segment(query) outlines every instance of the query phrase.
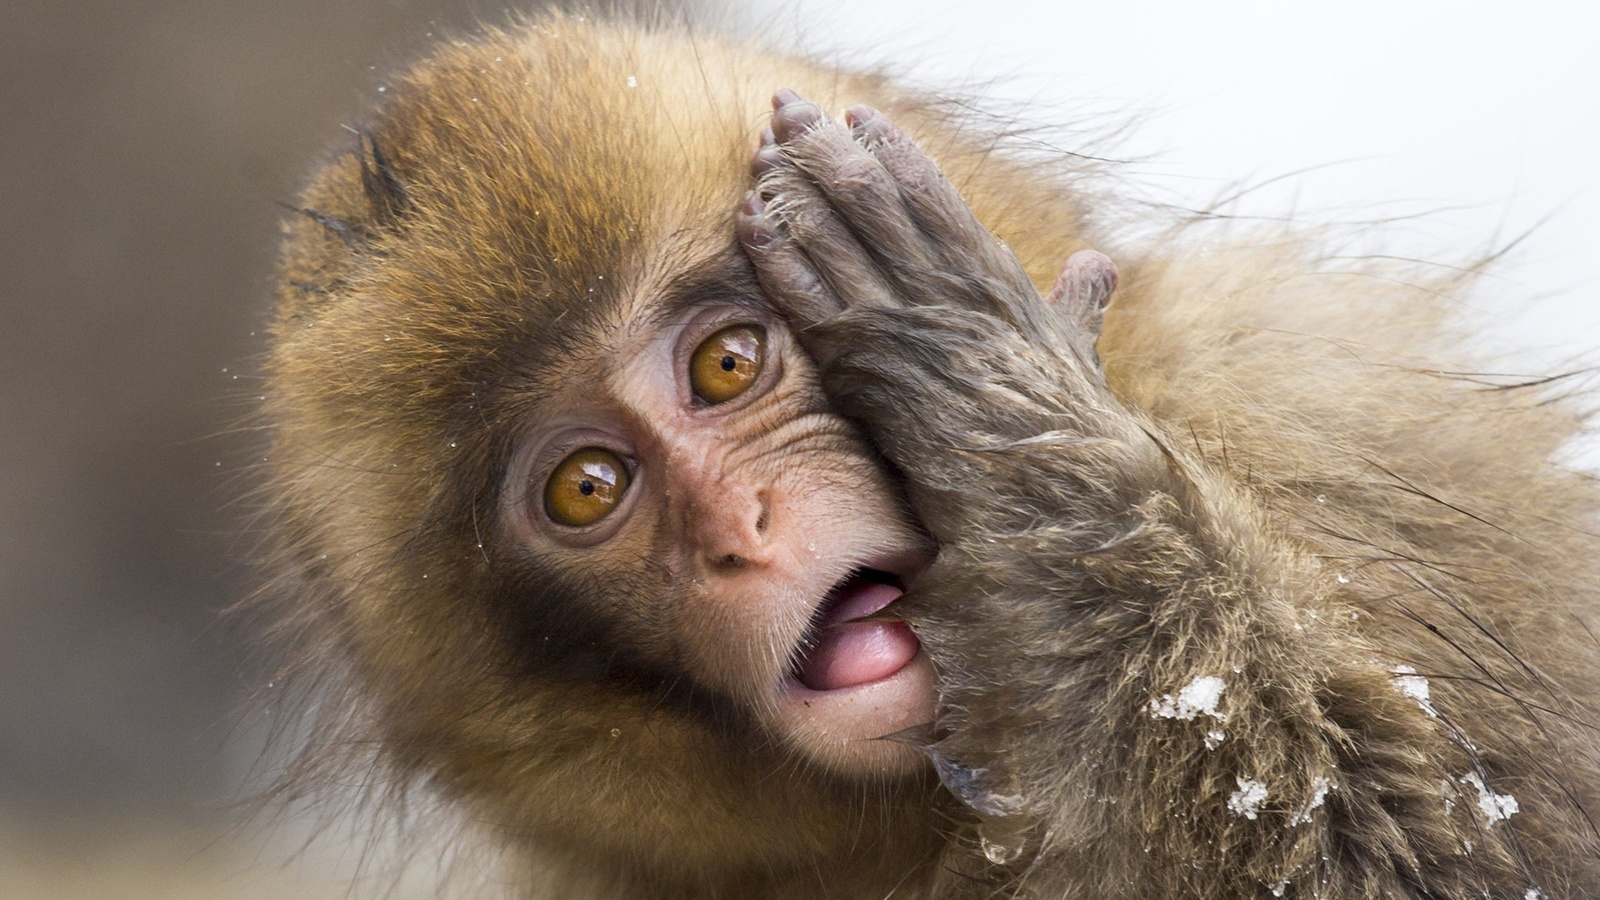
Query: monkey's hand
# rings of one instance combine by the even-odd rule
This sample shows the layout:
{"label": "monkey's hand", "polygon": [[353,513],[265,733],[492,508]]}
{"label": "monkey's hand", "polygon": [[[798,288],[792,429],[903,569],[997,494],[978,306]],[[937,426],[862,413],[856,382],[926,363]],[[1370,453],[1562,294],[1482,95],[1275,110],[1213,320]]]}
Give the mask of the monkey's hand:
{"label": "monkey's hand", "polygon": [[[961,885],[1030,884],[1015,896],[1176,896],[1158,888],[1183,871],[1187,897],[1243,897],[1295,885],[1368,885],[1332,896],[1412,896],[1403,858],[1452,859],[1461,840],[1485,843],[1447,803],[1410,802],[1404,822],[1366,842],[1351,839],[1397,797],[1427,792],[1467,764],[1430,715],[1391,687],[1392,675],[1340,624],[1312,630],[1301,622],[1350,622],[1314,561],[1280,536],[1248,493],[1168,439],[1150,418],[1120,402],[1108,388],[1094,349],[1115,272],[1099,253],[1074,255],[1051,299],[1040,297],[1011,251],[986,230],[931,160],[881,113],[857,107],[840,123],[787,92],[777,97],[773,133],[756,157],[759,185],[737,216],[737,231],[767,294],[821,365],[824,388],[841,412],[858,420],[902,473],[915,511],[940,544],[939,557],[898,607],[940,669],[940,709],[930,753],[946,786],[980,816],[977,863],[938,896],[959,896]],[[1410,783],[1389,759],[1436,763]]]}
{"label": "monkey's hand", "polygon": [[[1086,524],[1120,518],[1149,491],[1143,477],[1164,480],[1166,466],[1148,428],[1109,393],[1095,350],[1103,312],[1116,282],[1116,269],[1104,255],[1088,249],[1070,257],[1049,299],[1041,297],[1013,252],[986,230],[932,160],[886,116],[867,107],[852,108],[839,123],[787,90],[776,97],[772,128],[752,167],[761,181],[738,214],[738,233],[768,295],[794,325],[802,342],[821,365],[825,387],[840,411],[858,420],[906,476],[913,502],[940,542],[958,539],[978,523],[986,530],[1045,517]],[[981,485],[983,501],[974,506],[974,488]]]}

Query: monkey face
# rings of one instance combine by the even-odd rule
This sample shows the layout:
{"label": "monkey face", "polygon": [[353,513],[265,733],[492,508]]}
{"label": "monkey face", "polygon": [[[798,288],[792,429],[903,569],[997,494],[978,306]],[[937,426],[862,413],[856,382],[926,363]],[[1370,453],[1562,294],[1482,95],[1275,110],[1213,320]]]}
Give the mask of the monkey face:
{"label": "monkey face", "polygon": [[618,641],[653,665],[734,701],[777,740],[811,761],[847,773],[907,772],[921,764],[915,752],[881,737],[933,718],[933,670],[908,627],[898,621],[864,620],[891,604],[928,560],[927,543],[912,524],[880,462],[852,426],[826,409],[813,366],[780,320],[752,305],[687,303],[663,315],[657,300],[645,296],[580,364],[559,374],[507,468],[502,515],[519,550],[566,575],[601,588],[586,614],[607,618]]}
{"label": "monkey face", "polygon": [[316,739],[331,759],[370,748],[402,778],[468,804],[474,817],[548,844],[696,873],[740,862],[761,871],[807,848],[834,844],[881,867],[887,843],[917,855],[931,838],[920,814],[936,795],[922,753],[886,737],[934,718],[934,669],[891,605],[931,558],[931,546],[877,450],[826,402],[814,364],[763,297],[753,268],[736,243],[732,212],[751,182],[746,166],[772,83],[824,82],[863,100],[875,83],[838,84],[834,73],[784,74],[742,50],[708,70],[678,42],[568,25],[450,46],[392,86],[357,144],[319,172],[289,220],[264,411],[273,424],[271,517],[289,609],[285,629],[311,682],[336,685],[346,712]]}

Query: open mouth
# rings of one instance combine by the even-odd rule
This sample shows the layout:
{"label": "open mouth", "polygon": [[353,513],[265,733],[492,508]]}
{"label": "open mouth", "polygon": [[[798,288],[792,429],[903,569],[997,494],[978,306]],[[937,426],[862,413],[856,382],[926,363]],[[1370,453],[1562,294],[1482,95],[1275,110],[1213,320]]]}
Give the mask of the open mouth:
{"label": "open mouth", "polygon": [[831,589],[819,607],[801,643],[790,675],[803,686],[814,691],[840,690],[878,681],[896,674],[915,658],[920,648],[919,641],[905,623],[873,617],[900,598],[905,588],[898,576],[884,570],[860,567]]}

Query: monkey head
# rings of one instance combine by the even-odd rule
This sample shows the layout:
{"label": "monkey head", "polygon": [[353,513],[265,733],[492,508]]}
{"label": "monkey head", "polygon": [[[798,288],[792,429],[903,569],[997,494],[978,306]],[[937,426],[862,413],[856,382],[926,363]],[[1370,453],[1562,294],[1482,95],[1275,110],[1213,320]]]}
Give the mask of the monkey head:
{"label": "monkey head", "polygon": [[907,844],[920,841],[883,807],[925,808],[930,789],[920,753],[885,737],[933,718],[934,672],[906,625],[872,616],[894,600],[932,555],[874,449],[824,402],[814,366],[763,300],[731,227],[772,86],[808,83],[845,103],[871,88],[779,58],[718,46],[687,54],[683,40],[559,19],[450,46],[385,88],[385,103],[350,151],[317,173],[288,224],[265,408],[274,425],[272,509],[298,667],[341,685],[317,752],[369,746],[405,780],[427,782],[489,822],[539,843],[694,872],[706,858],[768,866],[775,856],[838,840],[883,850],[837,822],[851,814]]}

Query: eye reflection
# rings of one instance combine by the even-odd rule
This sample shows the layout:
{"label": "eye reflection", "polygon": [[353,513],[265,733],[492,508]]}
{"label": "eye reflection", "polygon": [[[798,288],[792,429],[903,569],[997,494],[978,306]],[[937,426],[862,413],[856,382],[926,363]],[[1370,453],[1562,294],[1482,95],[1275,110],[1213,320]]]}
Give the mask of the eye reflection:
{"label": "eye reflection", "polygon": [[578,450],[565,458],[556,466],[545,486],[544,503],[546,513],[553,522],[570,527],[582,527],[596,523],[612,512],[621,501],[631,481],[624,461],[614,453],[604,449],[591,447]]}
{"label": "eye reflection", "polygon": [[759,377],[764,366],[765,331],[757,326],[739,325],[723,329],[710,336],[695,349],[690,361],[690,382],[695,395],[709,404],[720,404],[733,399],[744,393]]}

